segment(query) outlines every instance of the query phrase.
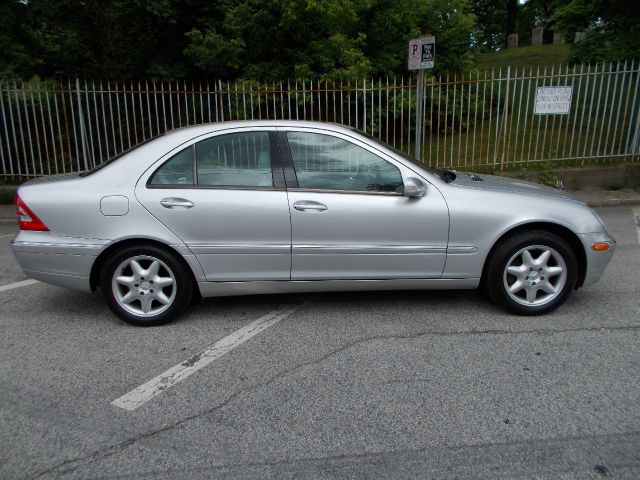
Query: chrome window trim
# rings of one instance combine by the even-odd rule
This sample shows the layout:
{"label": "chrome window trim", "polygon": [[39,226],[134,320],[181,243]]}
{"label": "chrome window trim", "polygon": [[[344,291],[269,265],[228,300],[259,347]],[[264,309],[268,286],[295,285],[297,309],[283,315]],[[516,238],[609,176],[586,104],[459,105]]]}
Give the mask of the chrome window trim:
{"label": "chrome window trim", "polygon": [[292,132],[324,135],[340,139],[360,148],[390,164],[399,170],[403,189],[404,189],[405,174],[403,176],[403,168],[407,168],[403,163],[385,153],[369,143],[346,133],[342,131],[313,127],[297,126],[278,126],[277,129],[281,139],[285,142],[286,148],[286,153],[283,150],[285,174],[288,167],[294,174],[295,178],[295,187],[289,187],[288,191],[331,193],[346,193],[351,194],[355,193],[391,195],[398,196],[404,196],[404,193],[392,192],[377,192],[361,190],[307,189],[299,187],[295,166],[288,139],[287,133]]}
{"label": "chrome window trim", "polygon": [[190,250],[197,254],[218,254],[263,255],[267,254],[276,255],[290,255],[291,251],[291,244],[268,244],[264,245],[260,244],[199,244],[195,243],[189,245]]}
{"label": "chrome window trim", "polygon": [[269,191],[286,191],[286,188],[267,187],[267,186],[262,187],[258,186],[251,186],[215,185],[216,186],[208,185],[199,185],[177,184],[173,185],[169,184],[163,185],[146,185],[146,188],[151,189],[183,189],[214,190],[246,190]]}
{"label": "chrome window trim", "polygon": [[[144,171],[136,183],[136,185],[144,179],[145,187],[151,189],[168,189],[203,188],[233,190],[263,190],[286,191],[286,186],[278,187],[275,186],[277,182],[276,175],[281,172],[273,171],[278,169],[282,170],[282,159],[278,158],[274,163],[275,154],[281,156],[280,147],[277,136],[278,132],[278,126],[236,126],[228,128],[223,128],[196,136],[180,144],[156,160],[148,167]],[[197,182],[197,161],[195,153],[195,147],[197,143],[219,136],[240,133],[253,133],[255,132],[264,132],[268,134],[269,138],[272,173],[272,186],[253,186],[199,185]],[[192,184],[183,184],[173,185],[169,184],[159,185],[153,185],[150,183],[156,172],[174,156],[187,148],[192,148],[192,153],[193,175]]]}
{"label": "chrome window trim", "polygon": [[447,255],[470,255],[474,254],[478,252],[478,248],[474,246],[447,246]]}
{"label": "chrome window trim", "polygon": [[395,192],[373,191],[361,190],[343,190],[321,189],[308,189],[297,187],[299,188],[288,188],[287,191],[296,192],[320,193],[335,194],[352,194],[385,196],[403,197],[405,195],[403,193]]}
{"label": "chrome window trim", "polygon": [[303,255],[322,255],[331,254],[362,255],[416,255],[445,254],[447,249],[445,245],[440,246],[434,245],[368,245],[364,244],[358,245],[322,245],[300,244],[292,244],[292,250],[294,254]]}
{"label": "chrome window trim", "polygon": [[[339,129],[335,130],[324,125],[313,126],[309,125],[288,125],[277,125],[276,130],[280,133],[285,133],[288,131],[311,132],[316,133],[329,134],[348,140],[369,150],[376,155],[381,157],[397,166],[402,170],[403,168],[410,171],[412,176],[416,175],[424,180],[428,183],[434,185],[434,183],[440,184],[447,183],[435,175],[423,169],[427,166],[422,167],[400,156],[391,150],[387,149],[365,137],[358,137],[358,130],[349,126],[335,124]],[[416,170],[418,167],[420,171]]]}

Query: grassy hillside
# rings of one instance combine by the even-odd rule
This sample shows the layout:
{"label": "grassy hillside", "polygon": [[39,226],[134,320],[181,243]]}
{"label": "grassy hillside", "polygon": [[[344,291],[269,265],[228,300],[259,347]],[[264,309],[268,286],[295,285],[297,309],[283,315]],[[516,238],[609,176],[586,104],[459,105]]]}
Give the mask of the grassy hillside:
{"label": "grassy hillside", "polygon": [[505,68],[508,66],[520,68],[525,67],[541,67],[561,64],[565,65],[571,45],[566,44],[564,45],[552,45],[530,46],[521,47],[516,49],[507,49],[497,52],[486,53],[480,54],[477,63],[477,68],[481,70],[490,70],[493,68]]}

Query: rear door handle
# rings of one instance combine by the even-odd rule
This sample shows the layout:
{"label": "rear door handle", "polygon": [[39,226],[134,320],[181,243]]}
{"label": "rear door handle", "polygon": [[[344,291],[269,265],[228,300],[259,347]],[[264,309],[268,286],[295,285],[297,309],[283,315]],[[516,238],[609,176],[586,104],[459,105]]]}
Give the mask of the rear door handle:
{"label": "rear door handle", "polygon": [[161,199],[160,204],[164,207],[169,209],[180,208],[188,209],[193,207],[194,205],[192,202],[186,199],[174,197],[165,198]]}
{"label": "rear door handle", "polygon": [[298,201],[293,204],[293,206],[296,210],[304,212],[307,211],[325,211],[329,208],[326,205],[319,202],[311,201]]}

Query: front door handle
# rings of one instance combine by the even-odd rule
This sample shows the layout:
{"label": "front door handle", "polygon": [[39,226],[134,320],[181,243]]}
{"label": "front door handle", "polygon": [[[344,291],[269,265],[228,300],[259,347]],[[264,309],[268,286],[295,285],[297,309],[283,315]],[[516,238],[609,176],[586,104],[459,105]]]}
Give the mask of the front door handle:
{"label": "front door handle", "polygon": [[326,205],[319,202],[311,201],[298,201],[293,204],[294,209],[304,212],[307,211],[325,211],[329,208]]}
{"label": "front door handle", "polygon": [[161,199],[160,204],[164,207],[169,209],[180,208],[188,209],[193,207],[194,205],[192,202],[186,199],[182,198],[172,197],[168,197],[170,198],[165,198]]}

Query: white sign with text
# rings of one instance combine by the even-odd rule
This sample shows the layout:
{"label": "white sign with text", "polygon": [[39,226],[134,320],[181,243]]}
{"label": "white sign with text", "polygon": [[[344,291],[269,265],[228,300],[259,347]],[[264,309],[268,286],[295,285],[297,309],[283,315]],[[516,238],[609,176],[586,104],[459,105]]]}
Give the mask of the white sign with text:
{"label": "white sign with text", "polygon": [[569,114],[571,106],[572,90],[572,86],[554,86],[552,87],[538,87],[536,92],[535,107],[535,114],[539,115],[554,114]]}

